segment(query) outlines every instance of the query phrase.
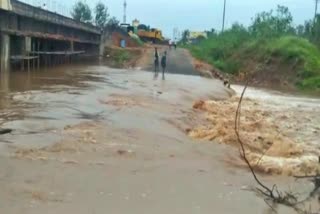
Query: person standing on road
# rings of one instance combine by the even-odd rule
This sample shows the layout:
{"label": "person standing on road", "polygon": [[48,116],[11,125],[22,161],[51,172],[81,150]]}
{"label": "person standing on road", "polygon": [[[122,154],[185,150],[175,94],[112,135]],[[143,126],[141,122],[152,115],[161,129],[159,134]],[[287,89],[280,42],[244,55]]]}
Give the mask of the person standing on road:
{"label": "person standing on road", "polygon": [[155,51],[154,58],[155,56],[154,61],[155,75],[156,77],[157,75],[158,70],[159,72],[159,55],[158,50],[159,49],[155,48]]}
{"label": "person standing on road", "polygon": [[175,50],[177,49],[177,45],[175,41],[174,41],[172,45],[173,45]]}
{"label": "person standing on road", "polygon": [[164,75],[166,70],[167,62],[167,52],[165,51],[161,59],[162,74],[162,79],[164,80],[165,79],[165,75]]}

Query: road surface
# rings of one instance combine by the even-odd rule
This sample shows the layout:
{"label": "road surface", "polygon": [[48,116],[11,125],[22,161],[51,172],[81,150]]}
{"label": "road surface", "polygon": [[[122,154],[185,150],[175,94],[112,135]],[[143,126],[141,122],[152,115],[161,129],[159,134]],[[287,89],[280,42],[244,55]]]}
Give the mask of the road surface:
{"label": "road surface", "polygon": [[[192,60],[190,54],[184,49],[179,49],[181,48],[176,49],[176,50],[172,48],[171,50],[168,48],[159,46],[159,50],[160,58],[161,60],[161,57],[164,53],[164,51],[167,51],[167,68],[166,72],[169,73],[173,74],[192,75],[199,76],[199,72],[197,72],[194,68],[192,64]],[[145,68],[147,70],[152,71],[154,70],[153,59],[152,57],[154,56],[153,49],[147,51],[149,56],[148,61],[149,62]]]}

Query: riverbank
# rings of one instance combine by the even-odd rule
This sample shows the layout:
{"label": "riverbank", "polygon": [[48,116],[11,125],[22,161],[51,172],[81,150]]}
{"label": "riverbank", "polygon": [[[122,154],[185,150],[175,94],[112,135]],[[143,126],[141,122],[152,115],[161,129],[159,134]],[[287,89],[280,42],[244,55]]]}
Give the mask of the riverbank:
{"label": "riverbank", "polygon": [[[242,74],[236,77],[230,74],[225,73],[218,69],[213,66],[213,65],[201,60],[196,58],[192,56],[192,62],[195,70],[197,70],[201,76],[208,78],[213,78],[228,82],[232,85],[245,85],[247,80],[246,76]],[[250,78],[249,86],[256,88],[259,88],[267,90],[276,91],[284,93],[298,96],[303,97],[312,97],[316,98],[320,96],[320,92],[316,90],[315,91],[305,90],[299,90],[295,87],[291,85],[291,86],[285,83],[285,85],[279,86],[278,84],[266,82],[262,84],[263,83],[254,79],[256,78]],[[187,53],[188,51],[191,56],[191,53],[186,49]]]}
{"label": "riverbank", "polygon": [[[319,48],[313,40],[301,35],[295,34],[294,31],[286,32],[278,32],[280,28],[275,26],[283,21],[285,14],[279,15],[284,11],[282,7],[278,7],[278,12],[272,16],[273,12],[271,11],[268,18],[260,23],[260,14],[252,20],[254,20],[253,25],[247,28],[239,24],[235,24],[229,29],[221,33],[211,33],[208,38],[199,39],[193,44],[185,44],[183,47],[187,48],[195,58],[207,63],[214,67],[209,70],[213,75],[220,73],[234,83],[243,83],[250,78],[252,86],[275,89],[285,91],[302,92],[300,93],[319,95],[320,91],[320,53]],[[292,29],[291,23],[287,21],[288,29]],[[271,28],[266,32],[262,26]],[[257,32],[253,31],[255,28]]]}
{"label": "riverbank", "polygon": [[131,68],[136,67],[137,62],[138,62],[143,55],[143,53],[146,48],[146,47],[127,48],[109,47],[105,47],[105,49],[103,57],[103,63],[108,66],[114,68]]}

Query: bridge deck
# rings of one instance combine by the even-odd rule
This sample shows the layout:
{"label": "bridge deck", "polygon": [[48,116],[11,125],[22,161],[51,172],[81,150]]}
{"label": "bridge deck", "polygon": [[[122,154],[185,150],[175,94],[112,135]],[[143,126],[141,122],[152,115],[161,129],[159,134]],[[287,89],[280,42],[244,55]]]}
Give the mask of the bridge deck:
{"label": "bridge deck", "polygon": [[42,9],[16,0],[11,0],[12,8],[13,12],[22,16],[24,16],[44,21],[49,22],[60,25],[66,26],[71,28],[78,29],[93,33],[100,34],[101,34],[100,29],[90,24],[80,22],[76,21],[73,19],[65,16]]}

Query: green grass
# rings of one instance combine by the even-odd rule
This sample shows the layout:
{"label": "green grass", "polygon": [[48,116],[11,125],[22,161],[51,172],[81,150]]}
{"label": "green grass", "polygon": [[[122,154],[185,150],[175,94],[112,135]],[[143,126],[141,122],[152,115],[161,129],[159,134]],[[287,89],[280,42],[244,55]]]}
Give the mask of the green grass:
{"label": "green grass", "polygon": [[128,51],[124,49],[117,49],[114,53],[114,57],[113,55],[114,60],[117,65],[122,65],[126,62],[130,60],[132,57],[129,51]]}
{"label": "green grass", "polygon": [[237,73],[241,66],[241,61],[236,59],[232,57],[236,51],[242,48],[242,44],[249,40],[249,36],[247,32],[243,29],[237,29],[232,32],[228,31],[222,34],[211,37],[209,39],[203,40],[197,45],[188,45],[187,47],[191,52],[193,56],[199,59],[207,62],[213,65],[226,73],[235,74]]}
{"label": "green grass", "polygon": [[320,52],[318,48],[312,44],[307,40],[302,38],[291,36],[286,36],[269,42],[266,48],[266,53],[271,55],[276,56],[282,59],[284,63],[289,63],[293,61],[301,62],[302,68],[297,72],[300,77],[300,81],[296,83],[298,87],[303,90],[320,90]]}
{"label": "green grass", "polygon": [[298,83],[298,85],[301,89],[305,90],[309,90],[320,89],[320,76],[316,76],[314,77],[308,78],[303,80],[302,82]]}
{"label": "green grass", "polygon": [[312,90],[320,90],[320,52],[318,48],[307,40],[306,39],[294,36],[283,36],[276,38],[254,38],[244,31],[239,30],[235,32],[229,31],[202,41],[196,45],[187,45],[186,48],[188,48],[194,57],[207,62],[218,68],[222,71],[231,74],[238,74],[241,69],[245,67],[246,63],[250,61],[255,60],[257,64],[264,63],[267,59],[278,58],[283,63],[289,65],[296,63],[300,65],[295,72],[292,72],[292,75],[298,75],[299,80],[296,85],[301,89]]}
{"label": "green grass", "polygon": [[302,76],[302,78],[308,78],[320,75],[320,51],[312,44],[308,40],[301,38],[290,36],[286,37],[283,37],[276,40],[269,44],[267,48],[270,53],[274,55],[278,56],[286,60],[297,59],[303,63],[303,69],[300,73]]}

